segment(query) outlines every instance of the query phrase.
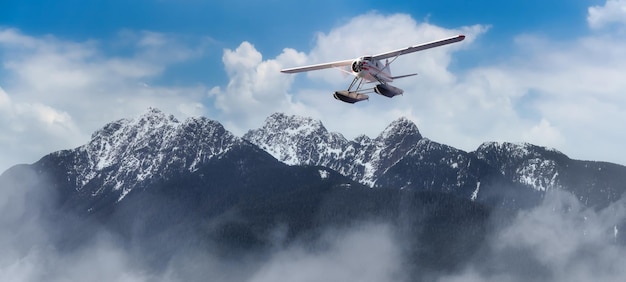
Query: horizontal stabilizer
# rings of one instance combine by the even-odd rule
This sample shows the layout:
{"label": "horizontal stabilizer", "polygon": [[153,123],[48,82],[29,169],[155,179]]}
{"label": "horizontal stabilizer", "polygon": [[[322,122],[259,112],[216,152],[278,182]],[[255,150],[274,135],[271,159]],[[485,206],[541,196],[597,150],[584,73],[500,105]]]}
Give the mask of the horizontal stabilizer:
{"label": "horizontal stabilizer", "polygon": [[417,73],[412,73],[414,74],[409,74],[397,76],[392,77],[392,79],[398,79],[408,77],[417,75]]}

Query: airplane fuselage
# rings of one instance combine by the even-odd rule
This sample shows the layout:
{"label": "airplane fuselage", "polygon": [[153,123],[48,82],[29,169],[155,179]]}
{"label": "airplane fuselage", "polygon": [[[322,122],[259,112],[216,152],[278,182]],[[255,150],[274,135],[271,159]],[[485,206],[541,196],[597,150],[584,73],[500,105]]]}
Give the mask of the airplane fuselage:
{"label": "airplane fuselage", "polygon": [[355,75],[364,79],[370,82],[375,82],[377,81],[383,83],[392,82],[393,80],[390,69],[389,64],[383,64],[380,60],[376,60],[369,56],[365,56],[357,59],[353,62],[351,66],[351,70]]}

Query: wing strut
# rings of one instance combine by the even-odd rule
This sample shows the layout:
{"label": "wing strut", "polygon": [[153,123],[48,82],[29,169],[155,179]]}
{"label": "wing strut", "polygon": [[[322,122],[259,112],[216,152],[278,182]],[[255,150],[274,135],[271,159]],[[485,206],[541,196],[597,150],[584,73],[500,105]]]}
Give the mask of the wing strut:
{"label": "wing strut", "polygon": [[351,83],[347,90],[349,92],[355,85],[358,81],[358,84],[355,91],[358,91],[361,87],[363,80],[361,77],[355,76],[355,77]]}

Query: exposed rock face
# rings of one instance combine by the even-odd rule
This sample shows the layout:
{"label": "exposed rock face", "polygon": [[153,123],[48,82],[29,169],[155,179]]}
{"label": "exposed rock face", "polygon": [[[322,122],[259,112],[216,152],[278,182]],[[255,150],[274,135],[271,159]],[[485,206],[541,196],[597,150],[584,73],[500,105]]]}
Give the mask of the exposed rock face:
{"label": "exposed rock face", "polygon": [[[290,165],[316,165],[328,167],[358,182],[371,187],[377,187],[455,192],[460,196],[480,201],[483,194],[518,197],[518,190],[526,188],[541,194],[551,189],[564,189],[574,192],[581,200],[590,204],[603,206],[617,199],[626,190],[625,177],[616,170],[624,170],[623,166],[605,163],[572,160],[557,150],[528,144],[485,142],[474,152],[465,152],[449,146],[435,142],[423,137],[414,123],[405,118],[400,118],[389,125],[383,132],[373,139],[363,135],[351,140],[345,139],[341,134],[327,131],[321,122],[310,118],[286,115],[277,113],[269,117],[261,128],[248,131],[243,138],[265,150],[279,160]],[[605,201],[597,197],[589,202],[592,192],[602,182]],[[575,181],[581,174],[587,177]]]}

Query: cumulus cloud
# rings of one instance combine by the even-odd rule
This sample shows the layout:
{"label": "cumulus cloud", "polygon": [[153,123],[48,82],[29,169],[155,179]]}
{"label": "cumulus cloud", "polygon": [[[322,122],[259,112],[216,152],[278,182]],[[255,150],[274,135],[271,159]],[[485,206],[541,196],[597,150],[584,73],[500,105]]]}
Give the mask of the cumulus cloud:
{"label": "cumulus cloud", "polygon": [[[400,14],[386,16],[378,13],[369,13],[355,18],[327,33],[319,33],[316,37],[315,46],[308,54],[287,48],[274,59],[263,60],[261,55],[249,42],[244,42],[235,50],[225,50],[223,59],[230,81],[226,89],[214,88],[211,92],[216,98],[216,107],[230,116],[225,120],[238,122],[240,126],[234,124],[230,127],[237,133],[258,125],[263,118],[275,111],[311,116],[320,119],[332,130],[340,132],[351,138],[361,134],[377,134],[393,120],[401,116],[407,116],[417,121],[423,117],[418,112],[429,106],[419,98],[434,96],[427,93],[436,92],[440,95],[441,86],[447,86],[457,78],[447,69],[452,60],[451,53],[464,48],[478,36],[486,31],[487,27],[479,25],[448,29],[425,23],[418,23],[408,15]],[[454,35],[465,34],[469,36],[464,43],[433,50],[426,55],[418,55],[398,60],[392,67],[396,74],[420,72],[425,83],[416,87],[415,81],[399,82],[399,86],[408,89],[403,101],[391,100],[364,102],[351,107],[336,101],[332,98],[333,91],[346,88],[352,79],[333,69],[311,72],[306,75],[310,82],[293,84],[297,76],[279,73],[281,68],[353,58],[367,54],[378,53]],[[387,98],[376,97],[375,100]]]}
{"label": "cumulus cloud", "polygon": [[219,118],[230,130],[238,134],[243,134],[246,130],[260,126],[260,121],[271,114],[278,111],[287,112],[304,112],[304,107],[296,101],[292,101],[292,95],[286,93],[294,79],[279,72],[287,63],[302,62],[305,55],[292,49],[286,49],[274,59],[263,60],[261,53],[249,42],[244,42],[234,50],[226,49],[222,59],[230,80],[226,88],[215,87],[211,90],[209,95],[215,99],[215,108],[220,111]]}
{"label": "cumulus cloud", "polygon": [[[625,52],[626,40],[595,35],[579,38],[569,42],[557,42],[544,38],[526,35],[518,37],[516,42],[525,56],[514,58],[510,62],[488,67],[488,76],[499,78],[518,91],[499,92],[486,87],[481,90],[493,97],[507,97],[503,105],[509,109],[511,129],[501,131],[507,133],[511,140],[542,141],[541,145],[556,147],[574,158],[602,160],[625,163],[626,155],[614,153],[621,152],[619,142],[624,136],[617,132],[612,122],[626,118],[626,112],[619,105],[626,105],[626,99],[622,94],[626,86],[624,80],[619,78],[626,69]],[[550,131],[540,139],[535,138],[539,129]],[[518,134],[510,130],[519,130]],[[470,85],[476,82],[468,81]]]}
{"label": "cumulus cloud", "polygon": [[[493,60],[473,67],[452,71],[456,59],[464,56],[464,49],[481,49],[481,36],[489,31],[489,26],[479,25],[445,28],[425,22],[419,22],[404,14],[384,15],[377,13],[368,13],[351,19],[327,32],[316,34],[313,48],[307,52],[288,49],[276,59],[264,60],[259,52],[246,42],[234,51],[227,50],[224,55],[224,61],[231,80],[226,90],[215,88],[218,107],[229,114],[244,130],[259,123],[259,119],[274,111],[311,116],[322,120],[327,128],[353,138],[361,134],[376,136],[393,120],[403,115],[417,123],[423,134],[431,139],[469,151],[473,150],[486,141],[532,142],[544,146],[555,147],[574,158],[601,160],[622,163],[626,163],[626,153],[621,154],[621,141],[625,136],[614,125],[614,121],[626,119],[626,113],[620,105],[626,104],[623,93],[626,88],[626,81],[620,78],[626,70],[626,40],[604,34],[593,34],[559,41],[530,33],[512,37],[514,45],[507,60]],[[463,42],[400,57],[391,67],[395,75],[418,72],[418,76],[398,80],[393,84],[405,90],[404,96],[390,99],[372,94],[370,101],[349,105],[333,100],[332,91],[346,88],[352,79],[333,69],[323,70],[296,75],[279,74],[279,68],[353,58],[366,54],[374,54],[457,34],[468,35]],[[234,55],[243,57],[235,60]],[[262,81],[266,86],[257,85]]]}
{"label": "cumulus cloud", "polygon": [[587,21],[590,27],[596,29],[605,27],[613,24],[617,24],[621,25],[626,24],[626,1],[622,0],[607,0],[604,5],[600,6],[593,6],[588,8],[588,12]]}
{"label": "cumulus cloud", "polygon": [[534,126],[524,135],[524,139],[531,143],[538,144],[552,144],[555,146],[563,144],[564,140],[560,132],[545,119],[542,119],[539,124]]}
{"label": "cumulus cloud", "polygon": [[[418,53],[403,57],[394,62],[392,69],[396,74],[418,72],[430,81],[445,83],[452,79],[452,75],[447,69],[450,62],[452,52],[460,49],[475,40],[476,36],[485,32],[488,28],[479,25],[463,27],[456,29],[448,29],[424,22],[417,22],[410,16],[405,14],[383,15],[376,13],[369,13],[354,18],[343,25],[335,28],[327,33],[319,33],[316,37],[316,46],[311,50],[308,63],[319,63],[327,61],[340,60],[359,57],[365,55],[371,55],[460,34],[469,35],[464,42],[426,51],[427,55],[422,56]],[[337,71],[321,71],[307,73],[310,78],[321,78],[325,81],[336,85],[340,83],[345,87],[345,80],[340,76],[336,75]]]}
{"label": "cumulus cloud", "polygon": [[[0,28],[0,58],[3,67],[0,71],[4,77],[0,82],[0,127],[4,133],[0,140],[0,145],[3,149],[0,172],[14,164],[33,162],[44,155],[56,150],[71,148],[85,143],[92,132],[112,120],[137,115],[152,106],[184,117],[205,114],[205,107],[201,102],[207,91],[204,86],[159,86],[158,80],[168,66],[201,56],[203,43],[190,47],[184,45],[174,36],[162,33],[122,31],[113,41],[112,46],[93,40],[78,42],[63,40],[50,35],[37,37],[27,35],[16,29]],[[118,56],[105,55],[103,48],[116,48],[124,51]]]}

